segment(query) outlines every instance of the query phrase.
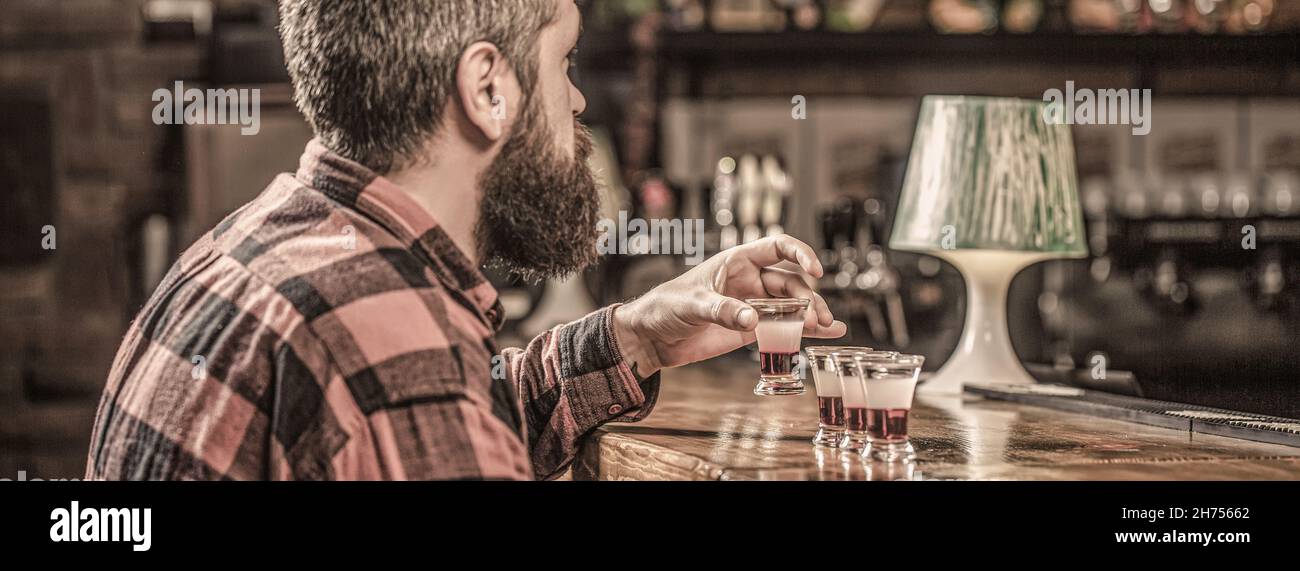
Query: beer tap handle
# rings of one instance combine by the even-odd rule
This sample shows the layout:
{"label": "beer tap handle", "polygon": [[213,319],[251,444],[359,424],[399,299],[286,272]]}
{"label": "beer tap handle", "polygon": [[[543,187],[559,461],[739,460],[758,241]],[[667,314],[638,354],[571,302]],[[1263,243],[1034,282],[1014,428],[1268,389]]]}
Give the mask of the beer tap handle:
{"label": "beer tap handle", "polygon": [[820,215],[822,249],[834,251],[836,247],[835,240],[837,232],[836,217],[833,209],[828,207],[821,210]]}
{"label": "beer tap handle", "polygon": [[835,245],[837,232],[836,219],[834,208],[829,206],[819,209],[819,217],[821,236],[821,246],[818,252],[819,258],[823,265],[827,275],[837,271],[839,263],[838,252]]}
{"label": "beer tap handle", "polygon": [[889,328],[891,332],[894,346],[900,348],[906,347],[910,343],[910,339],[901,297],[896,288],[888,291],[884,297],[889,323]]}
{"label": "beer tap handle", "polygon": [[882,202],[876,198],[867,198],[862,204],[860,211],[861,225],[863,229],[862,247],[885,244],[886,239],[883,235],[883,230],[886,223],[884,219],[884,208]]}
{"label": "beer tap handle", "polygon": [[868,322],[872,337],[875,339],[887,339],[889,332],[888,325],[884,315],[880,308],[878,299],[873,295],[871,300],[863,300],[864,312]]}
{"label": "beer tap handle", "polygon": [[1155,300],[1159,308],[1169,312],[1187,314],[1195,312],[1199,306],[1199,301],[1193,288],[1192,281],[1187,275],[1187,270],[1178,258],[1177,252],[1170,248],[1166,248],[1157,261],[1148,289]]}
{"label": "beer tap handle", "polygon": [[858,240],[857,231],[858,227],[856,215],[855,201],[851,198],[847,196],[841,196],[837,201],[835,205],[835,214],[838,221],[837,225],[839,233],[843,238],[847,245],[858,246]]}

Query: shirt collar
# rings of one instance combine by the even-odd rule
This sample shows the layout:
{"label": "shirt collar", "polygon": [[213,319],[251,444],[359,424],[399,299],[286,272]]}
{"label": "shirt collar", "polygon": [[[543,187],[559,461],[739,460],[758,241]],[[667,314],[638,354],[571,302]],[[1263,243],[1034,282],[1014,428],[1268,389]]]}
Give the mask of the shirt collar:
{"label": "shirt collar", "polygon": [[404,190],[366,167],[332,152],[316,138],[308,142],[295,177],[303,184],[324,194],[333,200],[364,215],[408,245],[408,249],[427,264],[443,285],[472,303],[487,323],[495,330],[501,328],[503,313],[496,290],[470,259],[451,239],[431,215]]}

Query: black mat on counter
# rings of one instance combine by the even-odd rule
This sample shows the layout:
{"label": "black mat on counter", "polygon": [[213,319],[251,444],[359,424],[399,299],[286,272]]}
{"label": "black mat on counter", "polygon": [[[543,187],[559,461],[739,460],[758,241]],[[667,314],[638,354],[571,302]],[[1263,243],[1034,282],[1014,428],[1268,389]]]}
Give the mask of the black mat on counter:
{"label": "black mat on counter", "polygon": [[1021,385],[999,384],[967,384],[964,388],[966,393],[992,399],[1014,402],[1194,432],[1300,447],[1300,420],[1180,403],[1161,401],[1051,384]]}

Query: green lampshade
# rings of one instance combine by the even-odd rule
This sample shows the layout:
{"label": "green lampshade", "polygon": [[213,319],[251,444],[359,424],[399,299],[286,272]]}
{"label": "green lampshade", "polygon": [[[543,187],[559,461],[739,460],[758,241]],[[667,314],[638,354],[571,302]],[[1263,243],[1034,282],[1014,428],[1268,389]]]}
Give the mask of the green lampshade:
{"label": "green lampshade", "polygon": [[970,249],[1052,253],[1064,257],[1083,257],[1087,252],[1081,209],[1078,197],[1075,155],[1069,125],[1047,123],[1044,118],[1045,102],[1007,98],[948,96],[926,96],[923,100],[890,241],[891,249],[928,252],[951,249]]}

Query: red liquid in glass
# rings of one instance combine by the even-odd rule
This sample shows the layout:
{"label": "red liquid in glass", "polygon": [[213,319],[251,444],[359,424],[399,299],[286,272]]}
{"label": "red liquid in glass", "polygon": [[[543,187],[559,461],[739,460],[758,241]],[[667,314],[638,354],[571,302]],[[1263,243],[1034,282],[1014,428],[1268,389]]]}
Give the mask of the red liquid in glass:
{"label": "red liquid in glass", "polygon": [[845,423],[843,400],[841,397],[818,397],[818,402],[821,425],[843,427]]}
{"label": "red liquid in glass", "polygon": [[760,352],[760,360],[761,374],[765,376],[788,376],[791,374],[794,357],[799,354],[798,352],[790,353],[780,353]]}
{"label": "red liquid in glass", "polygon": [[859,432],[863,432],[867,430],[868,423],[867,418],[867,408],[861,408],[845,407],[845,425],[847,430]]}
{"label": "red liquid in glass", "polygon": [[907,431],[908,409],[865,409],[867,418],[866,424],[869,436],[874,440],[889,441],[902,441],[907,439]]}

